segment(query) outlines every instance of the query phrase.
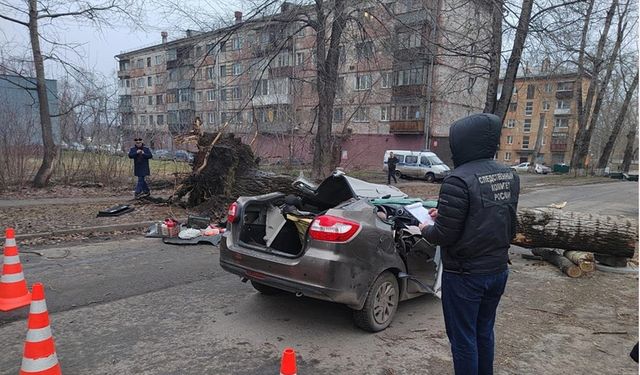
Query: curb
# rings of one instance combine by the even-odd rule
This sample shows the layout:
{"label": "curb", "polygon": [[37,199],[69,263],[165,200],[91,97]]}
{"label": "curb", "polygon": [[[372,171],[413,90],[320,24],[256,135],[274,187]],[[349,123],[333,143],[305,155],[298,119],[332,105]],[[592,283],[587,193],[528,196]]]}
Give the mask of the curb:
{"label": "curb", "polygon": [[[17,235],[15,236],[16,240],[23,239],[28,239],[60,235],[69,234],[73,234],[89,232],[110,232],[114,231],[135,229],[142,228],[147,228],[151,225],[158,222],[156,221],[143,221],[145,222],[132,223],[128,223],[109,225],[79,228],[67,229],[45,232]],[[0,237],[0,241],[4,241],[6,237]]]}

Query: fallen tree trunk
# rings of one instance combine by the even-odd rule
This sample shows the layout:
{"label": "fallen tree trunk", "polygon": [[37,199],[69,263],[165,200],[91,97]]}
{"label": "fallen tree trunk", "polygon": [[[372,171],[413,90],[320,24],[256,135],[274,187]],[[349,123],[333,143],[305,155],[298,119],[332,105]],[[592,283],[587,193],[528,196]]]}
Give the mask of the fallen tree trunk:
{"label": "fallen tree trunk", "polygon": [[294,178],[286,175],[282,175],[261,171],[250,147],[232,134],[204,133],[193,138],[197,141],[198,152],[194,158],[193,171],[181,184],[172,198],[176,202],[188,195],[187,205],[202,214],[215,219],[223,219],[229,204],[234,201],[240,196],[247,196],[260,195],[276,191],[287,193],[294,193],[292,186]]}
{"label": "fallen tree trunk", "polygon": [[595,264],[594,255],[591,253],[579,251],[564,251],[563,255],[575,264],[584,272],[591,272],[595,271]]}
{"label": "fallen tree trunk", "polygon": [[520,209],[517,214],[517,233],[512,243],[519,246],[530,248],[556,248],[566,250],[584,251],[599,254],[630,258],[634,255],[637,238],[636,230],[637,225],[626,219],[618,220],[607,216],[569,212],[546,208]]}
{"label": "fallen tree trunk", "polygon": [[548,262],[553,264],[559,268],[565,274],[570,277],[575,278],[582,276],[582,270],[571,261],[565,257],[559,254],[553,249],[541,248],[533,248],[531,250],[532,254],[541,257]]}

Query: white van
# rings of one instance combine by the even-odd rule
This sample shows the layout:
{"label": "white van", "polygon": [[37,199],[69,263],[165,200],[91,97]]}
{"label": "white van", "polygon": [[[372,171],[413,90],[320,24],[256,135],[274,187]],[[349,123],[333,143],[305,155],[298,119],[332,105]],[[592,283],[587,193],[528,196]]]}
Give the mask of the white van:
{"label": "white van", "polygon": [[409,178],[420,178],[431,182],[442,179],[451,173],[450,168],[445,163],[441,161],[435,153],[427,151],[390,150],[389,150],[386,150],[384,155],[383,164],[383,169],[385,172],[388,170],[387,161],[390,152],[393,152],[398,160],[395,173],[396,177]]}

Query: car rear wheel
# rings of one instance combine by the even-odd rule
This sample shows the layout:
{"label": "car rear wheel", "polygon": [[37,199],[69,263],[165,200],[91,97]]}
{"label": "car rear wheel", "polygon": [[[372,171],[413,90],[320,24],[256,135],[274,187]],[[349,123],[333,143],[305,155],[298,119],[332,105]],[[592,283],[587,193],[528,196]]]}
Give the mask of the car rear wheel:
{"label": "car rear wheel", "polygon": [[425,176],[426,181],[430,183],[433,183],[435,180],[435,175],[432,173],[427,173]]}
{"label": "car rear wheel", "polygon": [[369,291],[364,305],[362,309],[353,311],[354,322],[357,326],[367,331],[374,332],[380,331],[388,327],[392,320],[396,312],[399,299],[399,288],[398,283],[395,277],[392,273],[385,271],[378,277]]}
{"label": "car rear wheel", "polygon": [[262,294],[269,295],[273,295],[278,294],[282,292],[282,290],[251,280],[251,284],[254,288],[255,289]]}
{"label": "car rear wheel", "polygon": [[402,174],[398,171],[394,171],[396,172],[394,173],[396,178],[402,178]]}

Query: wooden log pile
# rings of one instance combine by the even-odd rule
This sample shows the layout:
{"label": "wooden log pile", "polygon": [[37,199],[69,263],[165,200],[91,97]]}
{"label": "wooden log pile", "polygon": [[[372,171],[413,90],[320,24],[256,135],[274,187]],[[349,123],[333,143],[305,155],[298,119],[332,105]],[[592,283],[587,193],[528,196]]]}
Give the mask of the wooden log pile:
{"label": "wooden log pile", "polygon": [[608,216],[570,212],[549,208],[538,208],[534,209],[519,209],[517,216],[518,220],[517,231],[513,244],[532,249],[532,253],[555,265],[564,273],[571,277],[577,277],[595,270],[596,260],[603,264],[610,266],[626,266],[628,259],[634,256],[637,240],[637,224],[627,219],[619,219]]}

